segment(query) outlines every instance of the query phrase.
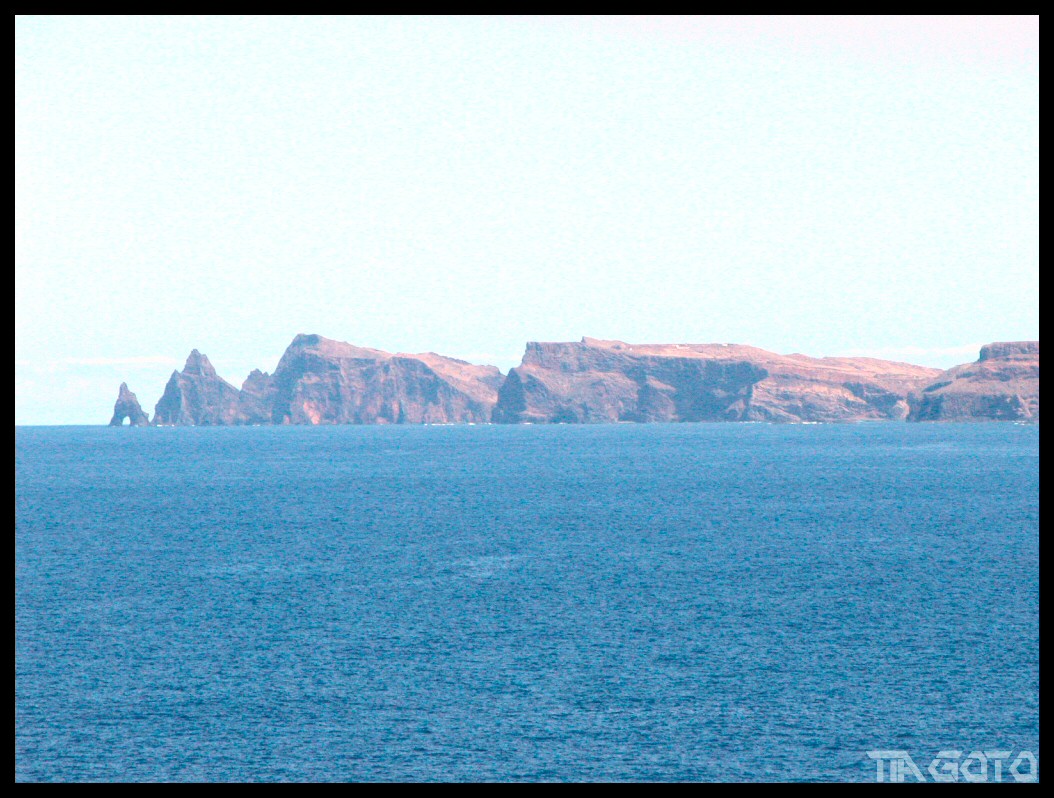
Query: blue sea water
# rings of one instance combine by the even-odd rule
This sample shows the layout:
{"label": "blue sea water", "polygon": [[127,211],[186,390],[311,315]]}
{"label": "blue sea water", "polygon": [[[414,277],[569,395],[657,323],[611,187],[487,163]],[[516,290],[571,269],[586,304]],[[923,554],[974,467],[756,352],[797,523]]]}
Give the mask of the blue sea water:
{"label": "blue sea water", "polygon": [[940,750],[1038,750],[1038,428],[1011,424],[687,425],[250,428],[16,428],[16,780],[876,780],[872,749],[907,750],[922,770]]}

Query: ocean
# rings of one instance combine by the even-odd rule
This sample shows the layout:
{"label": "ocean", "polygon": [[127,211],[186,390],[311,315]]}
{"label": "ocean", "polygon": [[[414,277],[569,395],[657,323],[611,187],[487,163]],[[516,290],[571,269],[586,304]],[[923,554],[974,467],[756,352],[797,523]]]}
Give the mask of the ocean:
{"label": "ocean", "polygon": [[906,751],[923,774],[969,771],[970,751],[1008,751],[1002,779],[1021,750],[1038,754],[1038,426],[876,423],[837,425],[693,424],[660,425],[173,428],[16,427],[16,781],[496,781],[876,781],[876,751]]}

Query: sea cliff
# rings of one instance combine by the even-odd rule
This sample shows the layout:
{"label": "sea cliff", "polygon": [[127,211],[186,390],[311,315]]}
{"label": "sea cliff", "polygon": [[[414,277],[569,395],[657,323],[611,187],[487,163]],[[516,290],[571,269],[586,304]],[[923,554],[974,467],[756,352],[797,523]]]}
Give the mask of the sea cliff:
{"label": "sea cliff", "polygon": [[333,424],[698,422],[705,421],[801,422],[1011,420],[1039,422],[1039,341],[993,343],[982,347],[978,361],[946,370],[865,357],[811,357],[801,354],[784,355],[741,344],[637,344],[589,338],[576,342],[529,342],[520,365],[504,376],[495,366],[479,365],[433,353],[392,353],[301,333],[288,346],[273,374],[252,370],[239,389],[219,376],[207,356],[193,349],[182,371],[173,372],[150,420],[126,384],[122,384],[110,424],[157,425]]}

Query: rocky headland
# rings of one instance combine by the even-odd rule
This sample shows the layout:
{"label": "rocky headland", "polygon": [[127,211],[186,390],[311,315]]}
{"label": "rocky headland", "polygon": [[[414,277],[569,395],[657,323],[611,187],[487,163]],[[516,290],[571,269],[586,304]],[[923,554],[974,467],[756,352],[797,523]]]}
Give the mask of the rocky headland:
{"label": "rocky headland", "polygon": [[872,358],[783,355],[739,344],[637,344],[588,338],[576,342],[528,343],[521,364],[504,376],[495,366],[478,365],[433,353],[395,354],[311,335],[296,335],[272,374],[253,369],[239,389],[219,376],[207,357],[194,349],[182,371],[173,371],[151,422],[123,383],[111,424],[166,425],[484,423],[583,423],[723,421],[804,422],[991,420],[1038,420],[1038,342],[996,343],[983,347],[978,362],[944,370]]}
{"label": "rocky headland", "polygon": [[983,421],[990,420],[1039,421],[1039,341],[993,343],[982,347],[977,361],[947,370],[920,392],[909,397],[910,408],[909,421]]}

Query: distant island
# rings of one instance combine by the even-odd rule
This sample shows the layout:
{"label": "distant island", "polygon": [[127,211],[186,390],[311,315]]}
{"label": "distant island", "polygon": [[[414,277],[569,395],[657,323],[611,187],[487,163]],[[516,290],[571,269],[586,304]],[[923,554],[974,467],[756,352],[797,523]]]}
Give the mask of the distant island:
{"label": "distant island", "polygon": [[182,371],[174,371],[150,420],[127,385],[122,382],[110,426],[177,426],[470,423],[765,422],[940,421],[1039,421],[1039,341],[993,343],[982,347],[978,361],[944,370],[872,358],[782,355],[739,344],[636,344],[588,338],[569,343],[528,343],[521,364],[504,376],[498,368],[434,354],[393,354],[311,335],[296,335],[272,375],[254,369],[238,389],[219,376],[205,354],[192,350]]}

